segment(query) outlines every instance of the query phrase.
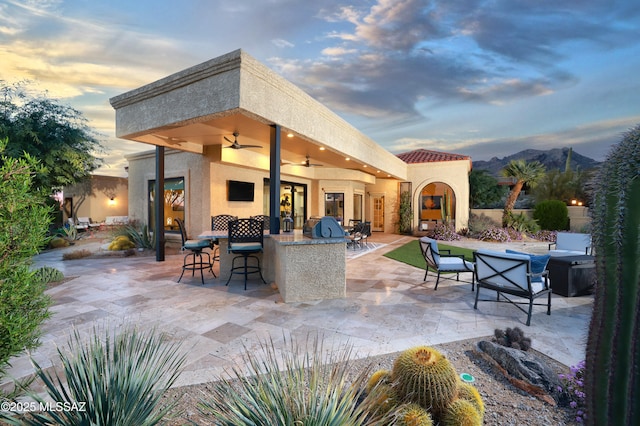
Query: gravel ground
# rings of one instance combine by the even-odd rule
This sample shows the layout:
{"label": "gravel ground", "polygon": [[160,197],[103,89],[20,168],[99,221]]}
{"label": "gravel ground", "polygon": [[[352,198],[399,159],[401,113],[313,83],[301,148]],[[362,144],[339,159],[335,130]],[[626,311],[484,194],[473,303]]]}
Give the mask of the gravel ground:
{"label": "gravel ground", "polygon": [[[564,408],[551,405],[518,389],[509,382],[500,371],[478,355],[476,345],[479,340],[490,340],[490,338],[472,339],[449,343],[434,346],[447,356],[459,373],[468,373],[474,376],[476,386],[482,397],[486,407],[484,424],[497,426],[512,425],[542,426],[557,425],[576,425],[570,411]],[[170,389],[165,397],[165,401],[180,401],[171,414],[178,416],[168,422],[170,426],[191,424],[204,425],[215,425],[213,419],[200,413],[197,406],[201,398],[206,398],[207,389],[211,384],[202,384]],[[373,362],[372,372],[378,369],[391,369],[398,353],[393,353],[352,361],[353,370],[358,371]],[[547,360],[552,368],[559,373],[567,373],[569,368],[539,353],[535,353]]]}

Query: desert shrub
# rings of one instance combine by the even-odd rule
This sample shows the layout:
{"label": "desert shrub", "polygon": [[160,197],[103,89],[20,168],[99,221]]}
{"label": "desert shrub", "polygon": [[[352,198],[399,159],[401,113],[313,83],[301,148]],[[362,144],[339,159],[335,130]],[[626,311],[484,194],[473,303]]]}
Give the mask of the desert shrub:
{"label": "desert shrub", "polygon": [[564,202],[557,200],[546,200],[535,205],[533,217],[538,223],[541,229],[548,230],[567,230],[569,226],[568,208]]}
{"label": "desert shrub", "polygon": [[35,271],[35,276],[40,282],[44,284],[61,281],[64,279],[64,275],[62,272],[55,268],[47,266],[43,266]]}
{"label": "desert shrub", "polygon": [[362,425],[368,413],[367,403],[358,404],[358,400],[362,397],[369,372],[367,367],[349,382],[349,374],[351,345],[339,350],[325,350],[321,337],[308,337],[304,344],[289,340],[277,347],[272,340],[261,342],[259,350],[245,348],[242,367],[234,367],[229,378],[223,378],[212,385],[210,393],[203,398],[200,409],[203,413],[215,416],[216,424],[233,426],[252,425],[288,425],[303,424],[308,426],[321,425]]}
{"label": "desert shrub", "polygon": [[556,241],[557,233],[556,231],[542,230],[538,231],[538,232],[531,234],[532,237],[540,241],[548,242],[551,243]]}
{"label": "desert shrub", "polygon": [[500,223],[483,214],[478,215],[476,214],[471,214],[468,222],[469,232],[472,235],[479,235],[484,231],[491,228],[499,227]]}
{"label": "desert shrub", "polygon": [[505,228],[493,227],[485,230],[480,233],[477,238],[482,241],[507,242],[511,241],[510,236],[508,232]]}
{"label": "desert shrub", "polygon": [[147,225],[137,221],[133,221],[128,224],[117,227],[114,231],[114,240],[121,236],[126,236],[136,247],[148,249],[155,249],[155,238],[150,231]]}
{"label": "desert shrub", "polygon": [[437,240],[448,241],[461,240],[461,235],[457,234],[452,224],[444,224],[440,223],[435,226],[432,238]]}
{"label": "desert shrub", "polygon": [[520,233],[533,233],[539,231],[540,227],[536,221],[527,215],[522,212],[518,214],[514,214],[513,212],[509,212],[506,217],[506,227],[514,230]]}
{"label": "desert shrub", "polygon": [[586,415],[585,411],[586,407],[586,396],[584,390],[584,377],[585,361],[582,361],[576,365],[570,367],[570,374],[560,374],[559,378],[562,384],[558,390],[564,393],[567,398],[569,407],[573,410],[576,422],[581,423],[585,421]]}
{"label": "desert shrub", "polygon": [[[68,342],[66,352],[59,348],[57,352],[61,362],[63,378],[56,372],[50,373],[43,370],[36,361],[32,359],[38,377],[44,384],[44,389],[51,400],[64,405],[83,409],[60,411],[55,410],[29,413],[30,418],[17,416],[7,420],[9,424],[24,425],[156,425],[174,407],[175,403],[159,409],[165,391],[177,380],[186,357],[180,351],[181,343],[169,343],[165,336],[154,329],[140,331],[131,326],[126,326],[119,333],[94,329],[88,341],[83,340],[78,331],[74,331]],[[45,404],[45,399],[35,391],[28,395],[36,401]]]}
{"label": "desert shrub", "polygon": [[80,259],[91,256],[92,252],[86,249],[79,249],[81,250],[76,250],[66,253],[63,254],[62,259],[65,260],[75,260]]}
{"label": "desert shrub", "polygon": [[[44,294],[45,287],[31,268],[32,258],[40,248],[46,246],[51,211],[45,204],[46,194],[37,191],[33,182],[34,176],[47,172],[36,159],[26,155],[22,158],[17,159],[1,155],[0,160],[0,378],[4,375],[9,359],[27,349],[33,349],[39,345],[40,325],[48,316],[49,297]],[[0,140],[0,154],[4,153],[7,140]]]}

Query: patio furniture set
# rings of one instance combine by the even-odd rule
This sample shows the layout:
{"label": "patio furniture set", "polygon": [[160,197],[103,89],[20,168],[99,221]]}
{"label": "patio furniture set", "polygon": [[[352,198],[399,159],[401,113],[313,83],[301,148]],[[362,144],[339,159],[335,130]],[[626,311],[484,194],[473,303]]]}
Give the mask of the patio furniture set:
{"label": "patio furniture set", "polygon": [[[188,252],[184,257],[179,283],[186,272],[191,271],[192,278],[199,270],[202,284],[204,284],[204,272],[209,271],[217,278],[212,267],[218,260],[220,278],[225,279],[228,286],[234,275],[238,274],[244,277],[244,288],[247,289],[248,274],[258,274],[263,283],[272,282],[277,286],[285,302],[345,297],[346,291],[346,278],[345,245],[349,244],[348,235],[333,217],[311,218],[307,222],[301,231],[272,235],[268,232],[268,216],[253,216],[244,220],[227,214],[211,217],[211,231],[204,231],[194,239],[189,239],[183,222],[179,221],[182,240],[182,249]],[[310,280],[309,276],[315,276],[314,280]]]}
{"label": "patio furniture set", "polygon": [[[448,274],[455,273],[458,281],[460,273],[467,272],[472,274],[471,284],[473,292],[477,288],[474,306],[476,310],[479,301],[507,302],[512,304],[527,314],[526,326],[530,325],[533,305],[547,306],[547,316],[551,311],[551,292],[567,296],[576,296],[586,293],[593,283],[595,262],[591,252],[590,234],[566,233],[559,232],[556,243],[550,245],[549,253],[541,255],[524,253],[508,250],[504,252],[482,249],[475,251],[473,263],[464,259],[464,255],[451,255],[448,250],[439,250],[437,241],[427,237],[419,238],[420,248],[426,263],[425,282],[430,268],[437,273],[435,291],[437,289],[442,273]],[[496,299],[479,299],[480,288],[496,292]],[[546,297],[546,303],[535,303],[536,299]],[[527,310],[520,305],[528,305]]]}

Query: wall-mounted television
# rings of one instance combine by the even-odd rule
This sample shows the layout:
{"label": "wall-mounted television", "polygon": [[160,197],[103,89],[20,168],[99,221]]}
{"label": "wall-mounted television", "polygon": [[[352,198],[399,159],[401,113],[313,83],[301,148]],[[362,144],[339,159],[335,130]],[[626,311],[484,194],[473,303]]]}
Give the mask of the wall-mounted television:
{"label": "wall-mounted television", "polygon": [[228,201],[254,201],[254,182],[246,182],[231,180],[227,180],[227,187]]}

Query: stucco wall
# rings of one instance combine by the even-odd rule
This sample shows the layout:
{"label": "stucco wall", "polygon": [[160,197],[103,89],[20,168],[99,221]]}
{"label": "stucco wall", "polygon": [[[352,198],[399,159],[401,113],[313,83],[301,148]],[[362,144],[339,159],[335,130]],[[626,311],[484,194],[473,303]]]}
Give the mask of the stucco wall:
{"label": "stucco wall", "polygon": [[384,227],[383,232],[392,233],[397,231],[396,222],[397,224],[398,196],[398,181],[391,179],[378,179],[375,184],[369,185],[366,186],[365,201],[365,206],[367,218],[373,220],[373,197],[384,197]]}
{"label": "stucco wall", "polygon": [[[210,218],[208,213],[210,194],[208,190],[209,184],[209,171],[207,158],[202,155],[170,150],[165,151],[165,179],[181,177],[185,178],[185,196],[188,201],[184,214],[189,236],[192,237],[201,231],[210,227]],[[129,166],[129,220],[137,220],[143,223],[148,223],[149,212],[148,207],[148,182],[155,179],[155,152],[150,152],[128,156]]]}
{"label": "stucco wall", "polygon": [[[576,232],[587,232],[591,222],[588,208],[581,206],[567,206],[570,222],[570,230]],[[500,225],[501,222],[503,209],[472,209],[471,212],[476,215],[484,215],[490,218]],[[513,213],[517,215],[523,213],[529,217],[533,217],[533,210],[529,209],[514,209]]]}
{"label": "stucco wall", "polygon": [[420,218],[420,208],[421,204],[420,195],[423,188],[430,183],[441,182],[450,186],[454,192],[456,201],[455,206],[455,227],[457,231],[468,226],[469,214],[469,181],[468,177],[471,167],[471,162],[467,160],[438,162],[419,164],[410,164],[408,168],[408,181],[412,181],[412,203],[414,210],[413,225],[414,229],[419,226]]}
{"label": "stucco wall", "polygon": [[[74,210],[77,206],[76,217],[89,217],[95,223],[103,222],[107,216],[126,216],[128,213],[128,183],[126,178],[108,176],[94,175],[91,178],[91,195],[87,195],[85,199],[79,204],[81,199],[78,193],[81,189],[75,186],[64,188],[63,193],[63,197],[69,197],[73,198]],[[114,197],[113,201],[109,200],[112,195]]]}

